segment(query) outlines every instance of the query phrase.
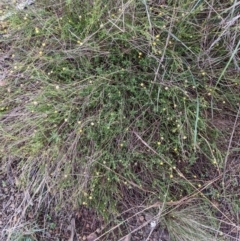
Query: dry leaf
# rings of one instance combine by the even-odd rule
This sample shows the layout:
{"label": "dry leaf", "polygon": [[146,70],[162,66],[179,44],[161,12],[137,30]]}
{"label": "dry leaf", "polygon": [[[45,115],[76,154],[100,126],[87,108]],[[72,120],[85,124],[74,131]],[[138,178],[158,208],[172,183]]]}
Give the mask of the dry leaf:
{"label": "dry leaf", "polygon": [[75,230],[75,219],[73,218],[72,217],[70,226],[71,230],[71,235],[69,239],[67,240],[69,241],[73,241],[74,240]]}
{"label": "dry leaf", "polygon": [[128,234],[128,235],[120,239],[119,241],[131,241],[131,233]]}
{"label": "dry leaf", "polygon": [[7,83],[3,80],[0,80],[0,86],[5,86],[6,84]]}

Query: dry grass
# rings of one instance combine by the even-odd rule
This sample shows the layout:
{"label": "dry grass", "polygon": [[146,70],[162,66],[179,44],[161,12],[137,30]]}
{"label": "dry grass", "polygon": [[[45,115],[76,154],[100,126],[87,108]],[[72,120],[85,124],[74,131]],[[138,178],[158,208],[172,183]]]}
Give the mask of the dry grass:
{"label": "dry grass", "polygon": [[[233,153],[239,153],[239,118],[238,114],[240,99],[239,94],[239,30],[238,2],[174,1],[163,1],[160,5],[155,1],[99,1],[46,1],[42,0],[27,9],[12,15],[1,23],[2,37],[0,41],[1,54],[0,103],[0,142],[1,172],[6,174],[10,165],[15,171],[14,186],[26,194],[20,205],[22,212],[12,227],[15,233],[11,233],[8,238],[13,240],[21,224],[27,222],[27,214],[32,202],[37,201],[36,211],[41,207],[48,207],[50,196],[57,212],[68,205],[77,208],[81,205],[92,207],[107,220],[114,220],[122,211],[120,207],[124,206],[126,210],[139,206],[138,215],[151,209],[154,214],[154,220],[165,227],[171,240],[222,240],[234,240],[235,235],[227,232],[239,224],[239,218],[235,211],[239,203],[239,195],[236,189],[239,177],[239,167]],[[130,211],[123,221],[115,227],[113,221],[103,238],[133,217]],[[128,230],[127,235],[135,233],[135,229]],[[230,130],[221,127],[231,124]],[[231,215],[226,212],[227,205]],[[149,220],[142,226],[148,226]],[[227,122],[226,114],[231,121]]]}

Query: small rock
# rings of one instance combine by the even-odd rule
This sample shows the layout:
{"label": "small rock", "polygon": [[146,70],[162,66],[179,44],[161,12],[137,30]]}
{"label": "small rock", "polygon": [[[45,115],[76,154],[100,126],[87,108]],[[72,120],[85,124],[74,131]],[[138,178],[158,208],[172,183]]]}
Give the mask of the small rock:
{"label": "small rock", "polygon": [[90,241],[95,241],[93,240],[97,239],[97,235],[95,233],[91,233],[91,234],[87,236],[87,240]]}
{"label": "small rock", "polygon": [[98,235],[101,231],[101,229],[99,227],[96,231],[97,234],[98,232]]}
{"label": "small rock", "polygon": [[140,222],[144,222],[145,219],[144,216],[140,216],[139,219]]}

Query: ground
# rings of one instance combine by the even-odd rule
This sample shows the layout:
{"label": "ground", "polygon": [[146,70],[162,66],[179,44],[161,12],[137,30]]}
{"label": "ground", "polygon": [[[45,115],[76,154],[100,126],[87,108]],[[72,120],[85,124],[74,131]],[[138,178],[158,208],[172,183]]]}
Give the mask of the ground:
{"label": "ground", "polygon": [[240,132],[239,31],[239,3],[235,1],[214,1],[210,2],[185,0],[175,1],[149,1],[119,0],[113,1],[39,0],[20,5],[21,1],[1,1],[0,6],[0,209],[0,230],[1,240],[11,241],[60,240],[75,241],[80,240],[163,241],[238,241],[240,237],[240,198],[239,194],[240,174]]}

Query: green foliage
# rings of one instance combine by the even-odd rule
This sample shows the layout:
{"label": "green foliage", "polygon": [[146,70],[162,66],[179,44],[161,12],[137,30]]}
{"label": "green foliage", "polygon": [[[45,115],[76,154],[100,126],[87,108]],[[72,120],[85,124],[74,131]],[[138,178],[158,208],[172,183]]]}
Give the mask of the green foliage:
{"label": "green foliage", "polygon": [[[24,172],[38,166],[37,178],[44,176],[50,193],[68,195],[67,199],[75,205],[88,205],[93,206],[106,217],[118,212],[117,205],[127,197],[136,195],[143,200],[147,198],[149,202],[166,200],[171,201],[178,200],[193,193],[206,181],[211,180],[213,174],[223,168],[223,151],[218,149],[216,143],[223,133],[209,124],[209,115],[219,114],[226,107],[236,111],[239,96],[232,84],[237,82],[237,76],[229,70],[234,69],[234,64],[226,62],[227,45],[224,38],[216,42],[218,47],[211,45],[219,35],[225,31],[219,27],[219,19],[224,13],[222,9],[209,18],[205,18],[210,10],[208,5],[200,1],[193,3],[189,1],[168,1],[168,6],[153,4],[149,6],[137,1],[78,1],[51,1],[46,6],[44,1],[38,1],[36,9],[25,12],[20,12],[9,19],[10,36],[1,42],[1,48],[5,49],[11,44],[11,70],[7,78],[8,85],[0,90],[1,102],[0,106],[2,155],[14,155],[21,158],[21,178],[22,184],[28,183],[30,177]],[[220,82],[215,82],[220,73],[223,77]],[[62,198],[63,205],[67,201]],[[212,189],[212,193],[219,192]],[[230,84],[225,85],[224,80]]]}

